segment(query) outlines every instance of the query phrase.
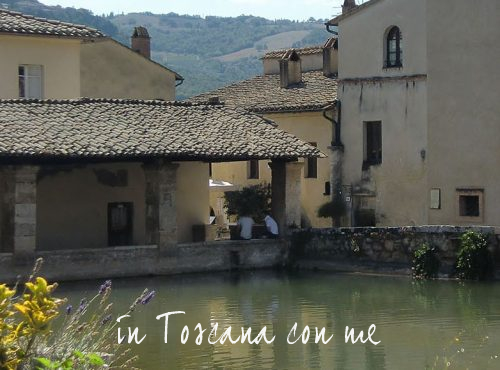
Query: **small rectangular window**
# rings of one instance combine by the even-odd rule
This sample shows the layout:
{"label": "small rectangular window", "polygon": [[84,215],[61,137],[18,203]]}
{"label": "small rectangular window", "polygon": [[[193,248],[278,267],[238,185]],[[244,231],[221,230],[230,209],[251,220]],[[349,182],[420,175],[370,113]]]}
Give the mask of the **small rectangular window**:
{"label": "small rectangular window", "polygon": [[133,244],[133,203],[129,202],[108,203],[108,246],[125,246]]}
{"label": "small rectangular window", "polygon": [[259,179],[259,161],[257,160],[251,160],[247,162],[247,178],[250,179]]}
{"label": "small rectangular window", "polygon": [[375,121],[373,122],[365,122],[364,133],[365,138],[364,167],[370,167],[368,166],[378,165],[382,163],[382,130],[380,121]]}
{"label": "small rectangular window", "polygon": [[481,189],[457,189],[458,203],[458,209],[460,217],[472,218],[479,221],[483,218],[483,205],[484,191]]}
{"label": "small rectangular window", "polygon": [[[307,158],[305,162],[305,177],[308,178],[317,178],[317,158]],[[313,142],[308,143],[315,147],[317,147],[317,143]]]}
{"label": "small rectangular window", "polygon": [[18,69],[19,91],[19,97],[29,99],[43,99],[43,67],[40,65],[20,65]]}
{"label": "small rectangular window", "polygon": [[209,167],[209,177],[212,178],[213,171],[212,164],[211,162],[208,163]]}

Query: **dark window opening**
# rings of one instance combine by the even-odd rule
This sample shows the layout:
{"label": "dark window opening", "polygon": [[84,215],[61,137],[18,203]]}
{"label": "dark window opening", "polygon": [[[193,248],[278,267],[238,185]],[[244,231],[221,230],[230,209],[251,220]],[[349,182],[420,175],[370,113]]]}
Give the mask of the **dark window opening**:
{"label": "dark window opening", "polygon": [[212,163],[210,163],[212,162],[208,163],[209,167],[209,177],[212,178],[213,174],[213,172]]}
{"label": "dark window opening", "polygon": [[259,179],[259,161],[257,160],[252,160],[248,161],[248,179]]}
{"label": "dark window opening", "polygon": [[122,246],[131,245],[133,242],[133,203],[129,202],[122,202],[118,203],[108,203],[108,246]]}
{"label": "dark window opening", "polygon": [[331,184],[328,180],[328,182],[325,182],[324,187],[324,191],[323,196],[324,194],[326,196],[331,195]]}
{"label": "dark window opening", "polygon": [[477,195],[459,195],[459,208],[460,216],[469,217],[480,217],[480,197]]}
{"label": "dark window opening", "polygon": [[[308,178],[317,178],[317,172],[318,174],[317,165],[317,158],[307,158],[306,160],[305,177]],[[308,143],[315,147],[317,147],[317,143],[313,142]]]}
{"label": "dark window opening", "polygon": [[386,62],[385,64],[386,68],[402,67],[402,34],[399,28],[395,26],[391,28],[387,36],[386,43]]}
{"label": "dark window opening", "polygon": [[365,122],[365,159],[363,167],[366,168],[373,165],[378,165],[382,163],[382,130],[380,120],[375,122]]}

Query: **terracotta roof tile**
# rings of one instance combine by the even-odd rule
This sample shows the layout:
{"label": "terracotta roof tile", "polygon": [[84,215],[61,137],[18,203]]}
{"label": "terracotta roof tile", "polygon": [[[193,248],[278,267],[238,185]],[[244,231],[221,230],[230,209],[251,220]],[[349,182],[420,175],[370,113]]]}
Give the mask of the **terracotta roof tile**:
{"label": "terracotta roof tile", "polygon": [[[292,50],[295,50],[299,56],[315,54],[324,52],[323,51],[323,46],[320,45],[316,46],[312,46],[301,48],[296,48]],[[291,49],[279,49],[281,50],[276,50],[268,52],[261,58],[263,59],[281,59],[284,54]]]}
{"label": "terracotta roof tile", "polygon": [[40,18],[4,9],[0,9],[0,33],[7,33],[31,35],[56,36],[62,37],[85,38],[91,38],[104,37],[104,34],[97,30],[86,26]]}
{"label": "terracotta roof tile", "polygon": [[320,151],[290,134],[278,129],[274,123],[259,116],[240,109],[232,108],[219,104],[212,105],[170,102],[114,99],[93,99],[84,98],[73,100],[0,100],[0,158],[85,158],[131,158],[160,157],[176,160],[212,160],[285,159],[324,156]]}
{"label": "terracotta roof tile", "polygon": [[280,88],[280,76],[276,74],[259,76],[224,87],[213,91],[190,98],[189,101],[196,102],[207,102],[210,97],[216,96],[228,106],[236,106],[257,113],[284,112],[315,111],[319,110],[335,101],[337,97],[337,79],[323,76],[322,71],[302,72],[302,83],[293,86],[289,88]]}

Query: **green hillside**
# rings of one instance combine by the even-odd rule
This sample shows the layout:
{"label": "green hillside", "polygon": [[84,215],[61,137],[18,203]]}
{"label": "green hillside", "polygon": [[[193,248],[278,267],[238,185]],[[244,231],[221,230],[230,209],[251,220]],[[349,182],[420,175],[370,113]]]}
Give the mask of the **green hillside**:
{"label": "green hillside", "polygon": [[259,57],[268,50],[293,46],[298,47],[305,45],[321,44],[329,36],[323,25],[324,20],[311,19],[307,22],[300,22],[282,19],[272,20],[251,16],[227,17],[209,17],[203,18],[191,15],[139,13],[99,16],[85,9],[66,8],[58,6],[47,6],[35,0],[0,0],[2,7],[38,16],[87,25],[96,28],[128,45],[133,27],[139,25],[147,27],[152,39],[152,58],[179,73],[186,79],[183,85],[178,88],[178,98],[181,99],[226,85],[232,82],[242,80],[260,73],[262,69]]}

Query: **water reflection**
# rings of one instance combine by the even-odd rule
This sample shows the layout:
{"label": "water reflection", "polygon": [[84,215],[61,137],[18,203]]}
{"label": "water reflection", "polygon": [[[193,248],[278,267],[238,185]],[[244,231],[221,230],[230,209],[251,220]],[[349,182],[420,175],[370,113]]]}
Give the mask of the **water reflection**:
{"label": "water reflection", "polygon": [[[302,273],[290,275],[270,272],[251,272],[242,274],[214,274],[142,279],[115,280],[113,298],[116,312],[125,312],[132,299],[146,287],[157,290],[157,297],[129,321],[129,325],[138,327],[148,338],[140,345],[134,345],[133,349],[140,357],[139,367],[146,369],[198,369],[202,368],[271,369],[407,369],[444,368],[449,361],[451,368],[500,369],[500,360],[493,357],[500,354],[500,284],[443,282],[435,281],[414,283],[405,278]],[[242,333],[240,328],[252,328],[253,337],[266,325],[268,337],[276,336],[274,343],[246,344],[208,344],[208,335],[214,324],[218,323],[218,336],[231,325],[235,338]],[[370,344],[344,344],[345,325],[366,331],[372,323],[378,326],[373,339],[382,342],[377,346]],[[99,282],[65,283],[60,289],[77,301],[89,290],[92,296]],[[311,329],[311,339],[305,344],[300,341],[291,345],[286,342],[288,332],[297,323],[297,338],[307,324]],[[163,343],[164,321],[156,321],[156,315],[171,311],[186,311],[185,315],[172,316],[169,321],[168,344]],[[329,344],[315,343],[315,327],[326,328],[326,338],[334,334]],[[195,344],[197,333],[194,329],[199,322],[205,330],[202,345]],[[181,344],[180,337],[184,325],[188,326],[190,334],[187,344]]]}

